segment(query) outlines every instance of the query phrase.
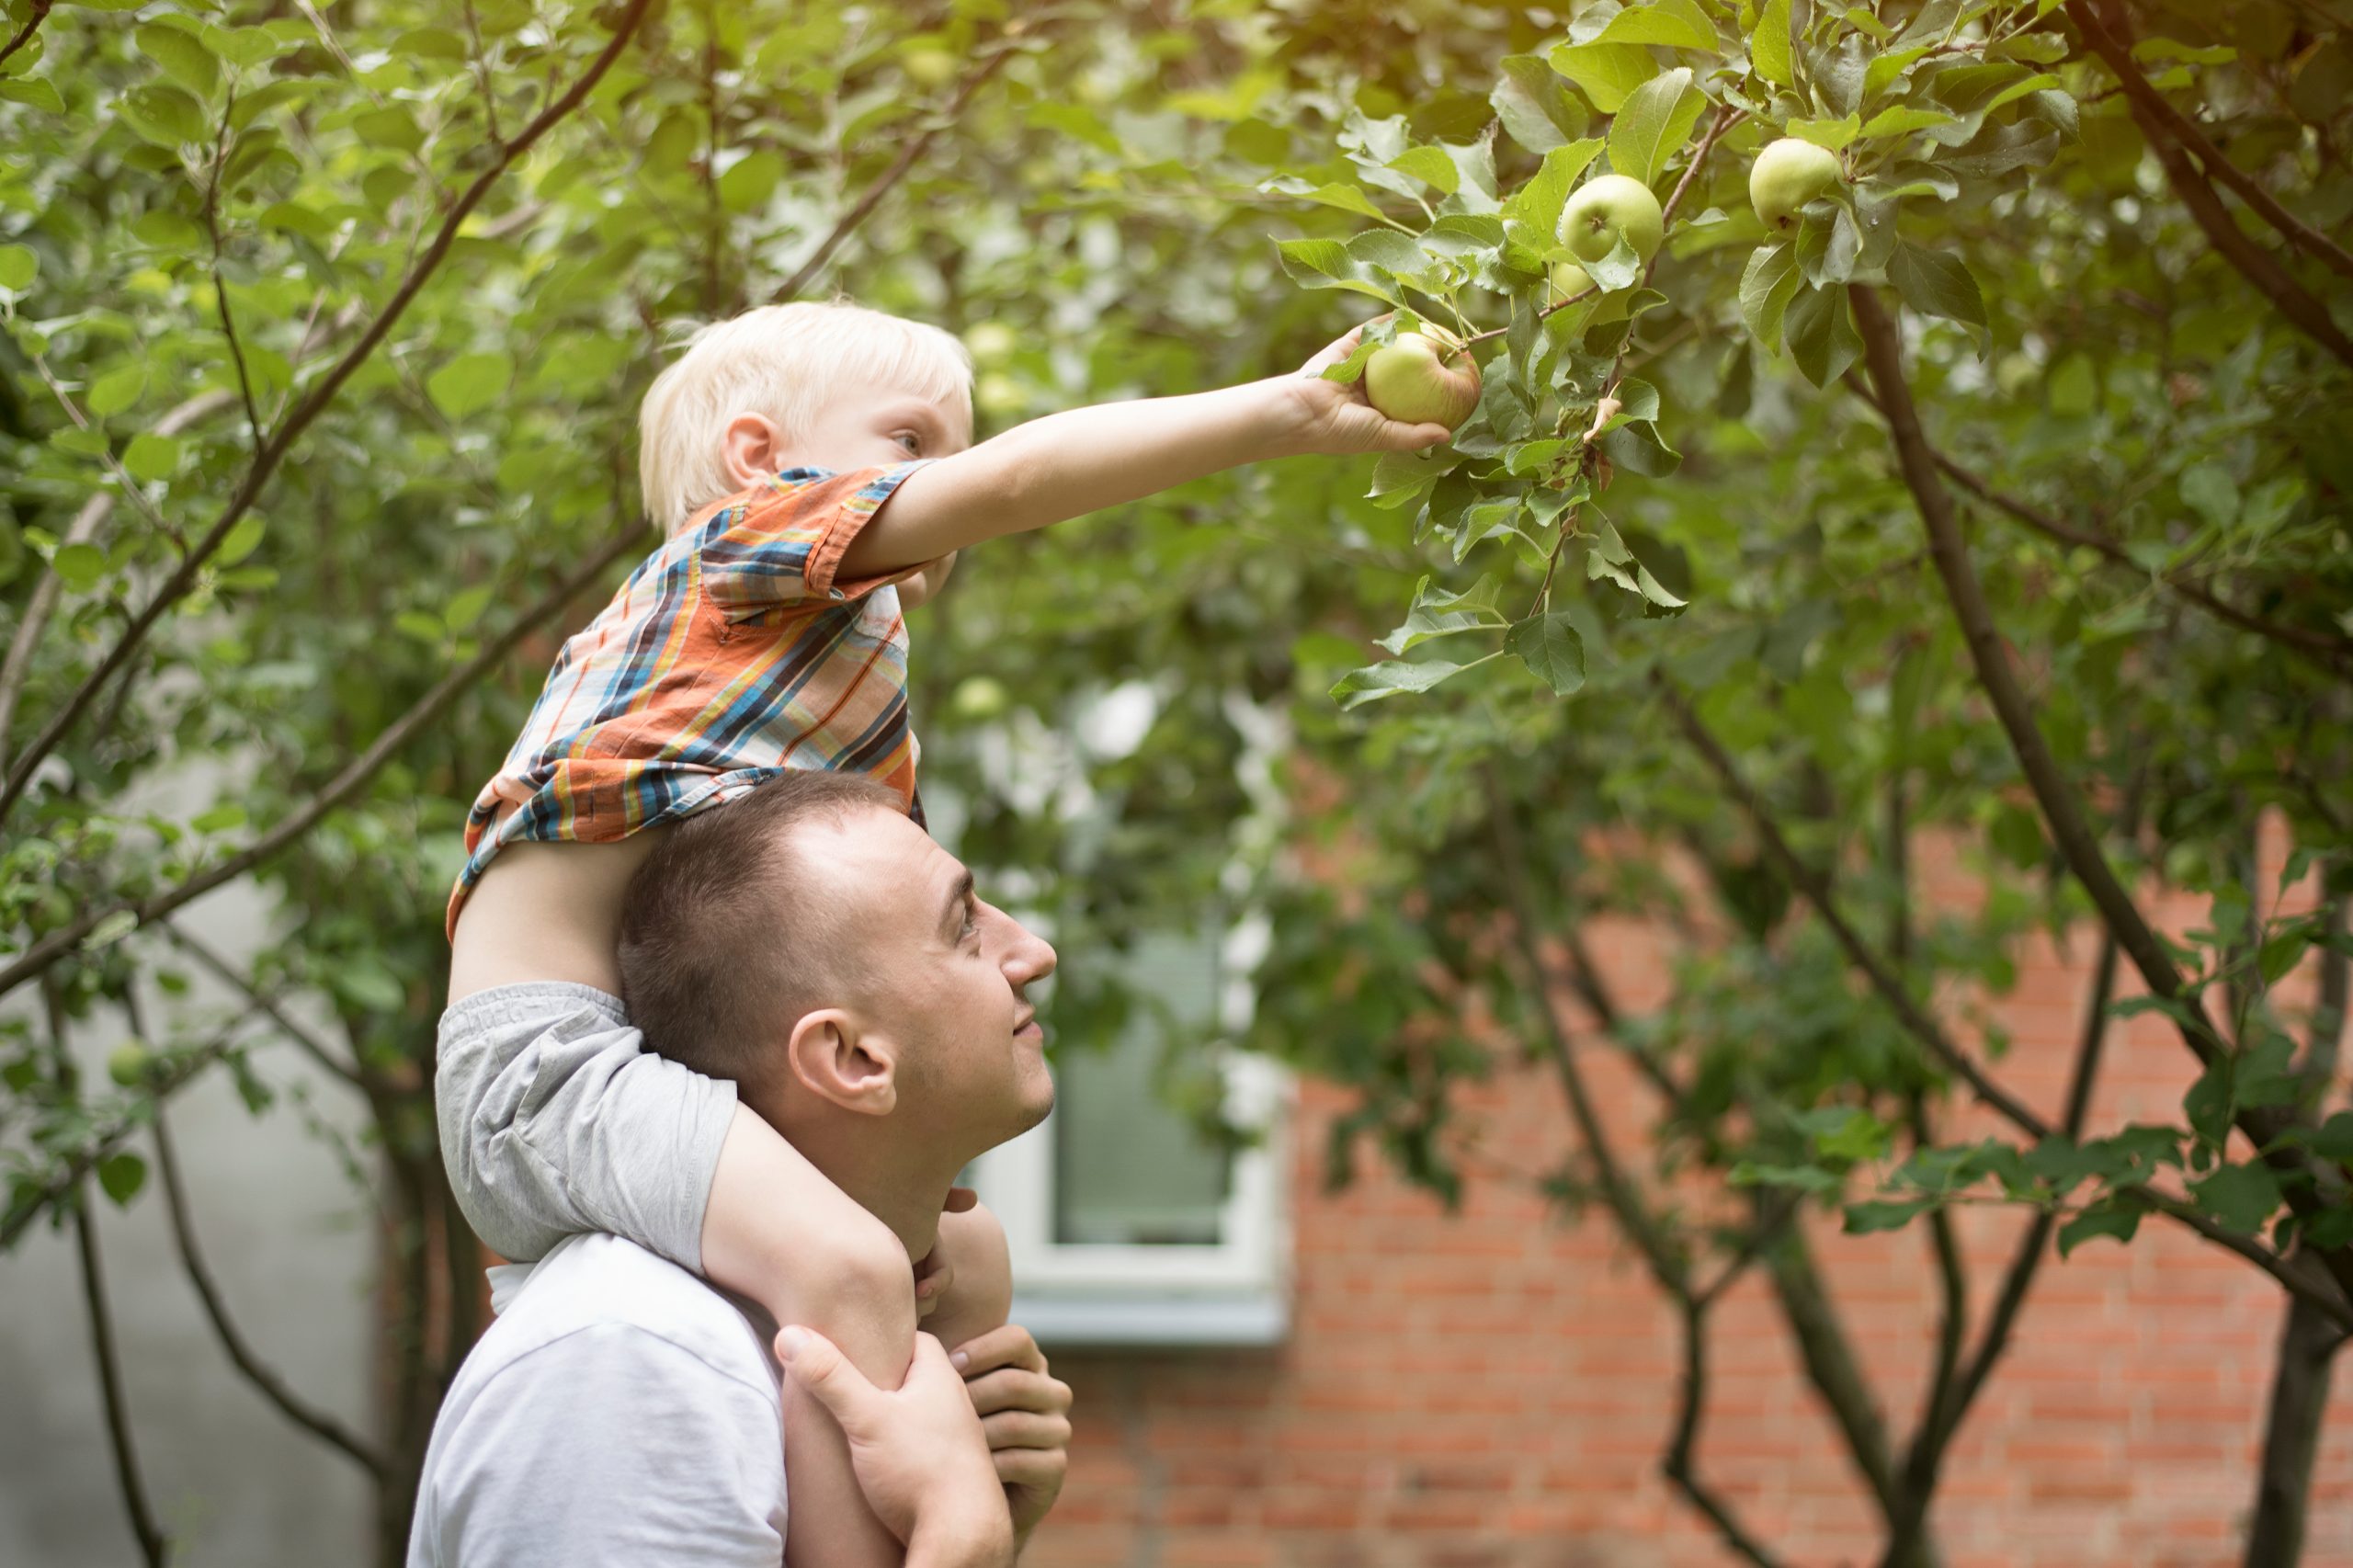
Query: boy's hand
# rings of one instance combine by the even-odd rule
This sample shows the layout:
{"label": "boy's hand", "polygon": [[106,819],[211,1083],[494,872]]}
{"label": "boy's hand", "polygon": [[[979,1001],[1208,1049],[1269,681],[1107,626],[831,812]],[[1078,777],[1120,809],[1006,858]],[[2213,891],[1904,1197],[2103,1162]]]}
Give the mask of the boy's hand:
{"label": "boy's hand", "polygon": [[950,1363],[961,1369],[989,1444],[997,1474],[1005,1489],[1017,1541],[1025,1540],[1051,1508],[1063,1483],[1067,1467],[1072,1390],[1048,1374],[1048,1363],[1028,1329],[1008,1324],[972,1340],[950,1353]]}
{"label": "boy's hand", "polygon": [[1452,434],[1447,426],[1434,423],[1408,424],[1390,419],[1370,405],[1361,378],[1347,384],[1323,379],[1323,370],[1346,359],[1356,348],[1365,328],[1359,325],[1313,357],[1295,378],[1283,382],[1300,403],[1302,426],[1299,435],[1302,451],[1329,455],[1417,450],[1445,442]]}

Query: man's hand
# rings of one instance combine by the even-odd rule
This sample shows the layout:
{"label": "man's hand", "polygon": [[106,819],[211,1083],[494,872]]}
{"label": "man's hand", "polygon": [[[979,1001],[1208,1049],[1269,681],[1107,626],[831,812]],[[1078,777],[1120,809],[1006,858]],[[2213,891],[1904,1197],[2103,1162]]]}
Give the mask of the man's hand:
{"label": "man's hand", "polygon": [[1011,1512],[1017,1542],[1024,1542],[1055,1503],[1065,1479],[1073,1394],[1068,1385],[1049,1375],[1047,1361],[1028,1329],[1009,1324],[970,1341],[952,1353],[949,1361],[962,1371]]}
{"label": "man's hand", "polygon": [[1282,382],[1298,402],[1300,425],[1297,438],[1302,451],[1331,455],[1416,450],[1443,443],[1452,435],[1447,426],[1434,423],[1408,424],[1392,420],[1370,405],[1361,375],[1355,382],[1344,383],[1324,380],[1322,371],[1347,358],[1357,347],[1365,329],[1360,325],[1325,347],[1304,365],[1296,377]]}
{"label": "man's hand", "polygon": [[1014,1544],[1007,1501],[980,1415],[961,1377],[934,1336],[918,1333],[915,1357],[899,1391],[878,1391],[824,1336],[790,1325],[778,1335],[777,1352],[794,1381],[830,1413],[847,1436],[858,1484],[879,1520],[908,1546],[908,1568],[1000,1568],[1011,1562]]}

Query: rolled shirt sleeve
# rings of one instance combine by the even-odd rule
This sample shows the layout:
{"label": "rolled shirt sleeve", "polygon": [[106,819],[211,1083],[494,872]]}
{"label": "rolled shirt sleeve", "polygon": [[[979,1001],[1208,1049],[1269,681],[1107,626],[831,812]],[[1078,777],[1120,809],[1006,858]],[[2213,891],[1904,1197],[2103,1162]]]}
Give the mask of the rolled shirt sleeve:
{"label": "rolled shirt sleeve", "polygon": [[905,478],[933,460],[915,460],[905,463],[837,472],[803,469],[786,470],[749,495],[736,499],[702,524],[697,551],[703,595],[731,619],[778,609],[845,603],[922,571],[926,562],[868,578],[839,579],[840,562],[851,544]]}

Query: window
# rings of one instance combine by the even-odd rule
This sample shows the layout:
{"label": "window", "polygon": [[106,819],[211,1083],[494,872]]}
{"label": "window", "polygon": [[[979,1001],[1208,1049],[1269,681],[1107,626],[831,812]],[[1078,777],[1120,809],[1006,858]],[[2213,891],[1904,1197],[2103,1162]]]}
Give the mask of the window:
{"label": "window", "polygon": [[[1113,1040],[1058,1043],[1056,1110],[1041,1126],[977,1160],[967,1176],[1006,1226],[1016,1282],[1015,1317],[1047,1345],[1271,1345],[1288,1333],[1290,1245],[1283,1180],[1290,1078],[1273,1062],[1210,1043],[1241,1037],[1251,1017],[1250,977],[1270,937],[1263,917],[1229,925],[1204,911],[1192,932],[1174,931],[1139,942],[1124,956],[1074,944],[1021,909],[1023,886],[1017,874],[991,877],[995,898],[1063,948],[1064,963],[1122,962],[1127,988],[1146,1004]],[[1023,710],[972,731],[972,760],[995,794],[1026,814],[1050,814],[1082,831],[1102,810],[1087,780],[1087,765],[1132,754],[1154,726],[1169,689],[1139,680],[1109,687],[1075,704],[1065,727],[1049,727]],[[1282,801],[1272,767],[1286,741],[1279,719],[1235,697],[1225,704],[1228,718],[1247,739],[1242,775],[1258,810],[1237,828],[1237,842],[1268,840]],[[1241,1144],[1207,1136],[1159,1090],[1165,1017],[1189,1044],[1182,1062],[1204,1067],[1211,1119],[1248,1135]],[[965,803],[945,779],[926,789],[933,833],[952,847],[961,836]]]}

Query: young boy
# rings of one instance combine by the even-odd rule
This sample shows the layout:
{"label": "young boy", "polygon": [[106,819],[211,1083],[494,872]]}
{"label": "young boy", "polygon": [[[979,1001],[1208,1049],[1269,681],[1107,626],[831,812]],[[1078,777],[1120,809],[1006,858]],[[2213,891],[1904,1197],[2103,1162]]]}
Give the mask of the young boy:
{"label": "young boy", "polygon": [[[895,1234],[840,1192],[721,1084],[646,1053],[621,1015],[616,945],[627,882],[664,824],[725,802],[781,767],[849,768],[878,777],[920,818],[915,745],[906,717],[904,608],[938,591],[961,548],[1122,504],[1224,469],[1276,456],[1415,449],[1447,438],[1444,426],[1396,424],[1321,371],[1354,348],[1352,331],[1297,373],[1197,394],[1068,410],[971,446],[970,358],[943,331],[836,301],[767,307],[705,329],[650,390],[642,413],[642,480],[649,510],[669,535],[592,624],[567,642],[519,739],[468,819],[469,858],[451,898],[452,982],[436,1080],[444,1153],[460,1204],[484,1242],[513,1259],[535,1259],[568,1233],[619,1233],[829,1337],[868,1377],[894,1387],[908,1365],[920,1312],[949,1348],[1004,1321],[1011,1293],[1002,1231],[981,1210],[943,1217],[936,1248]],[[787,1388],[788,1559],[799,1568],[897,1560],[898,1547],[861,1503],[838,1427]],[[920,1290],[909,1259],[932,1253]]]}

